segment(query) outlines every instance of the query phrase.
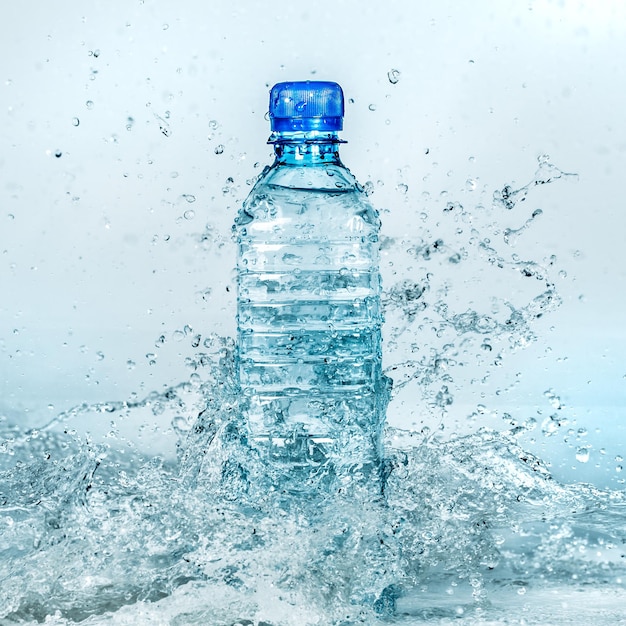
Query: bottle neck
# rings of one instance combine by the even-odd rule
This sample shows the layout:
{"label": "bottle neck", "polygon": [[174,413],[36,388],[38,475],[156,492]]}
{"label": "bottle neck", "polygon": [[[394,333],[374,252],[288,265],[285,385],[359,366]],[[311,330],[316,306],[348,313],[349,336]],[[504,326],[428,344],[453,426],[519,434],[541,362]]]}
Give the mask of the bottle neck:
{"label": "bottle neck", "polygon": [[315,165],[341,164],[339,153],[339,145],[346,142],[339,138],[336,132],[307,131],[309,132],[274,132],[268,142],[274,144],[274,150],[276,158],[276,164],[283,165],[298,165],[302,166]]}

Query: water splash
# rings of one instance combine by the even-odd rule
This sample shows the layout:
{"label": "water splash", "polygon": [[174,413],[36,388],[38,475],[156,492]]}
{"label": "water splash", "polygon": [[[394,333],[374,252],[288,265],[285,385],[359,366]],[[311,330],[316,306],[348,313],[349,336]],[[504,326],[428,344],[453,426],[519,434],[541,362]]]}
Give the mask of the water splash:
{"label": "water splash", "polygon": [[[519,435],[535,425],[510,418],[508,431],[483,428],[461,437],[425,425],[412,431],[386,428],[382,494],[347,473],[311,479],[306,498],[285,486],[284,469],[267,464],[248,444],[234,377],[233,340],[216,336],[201,337],[188,326],[173,339],[190,342],[194,352],[185,364],[192,373],[188,381],[138,399],[81,405],[59,414],[37,429],[25,429],[7,416],[0,418],[0,624],[129,624],[298,626],[368,624],[567,624],[575,617],[595,626],[618,622],[625,617],[620,601],[626,573],[625,494],[580,484],[564,485],[554,480],[544,462],[523,448]],[[453,236],[427,236],[406,246],[408,256],[426,266],[428,270],[390,285],[384,297],[390,328],[390,353],[405,356],[389,366],[397,394],[411,388],[416,407],[441,419],[455,400],[457,372],[470,360],[487,357],[485,372],[509,351],[534,341],[536,320],[558,308],[560,301],[552,274],[558,268],[549,260],[524,260],[508,252],[511,242],[493,243],[473,217],[473,228]],[[460,308],[439,269],[472,261],[493,271],[532,279],[533,288],[515,302],[493,295],[487,307]],[[156,416],[171,428],[155,435],[176,441],[175,458],[151,455],[118,428],[122,423],[147,423]],[[539,426],[548,438],[568,425],[561,398],[552,388],[545,393],[552,412]],[[455,201],[445,204],[444,216],[464,225],[469,212]],[[560,171],[542,162],[534,181],[555,179]],[[78,424],[101,424],[100,435],[78,434]],[[429,346],[412,348],[412,337],[429,332]],[[591,614],[586,599],[591,596],[602,608]],[[578,446],[579,462],[590,453],[583,442]],[[399,243],[388,240],[383,244],[396,251]]]}

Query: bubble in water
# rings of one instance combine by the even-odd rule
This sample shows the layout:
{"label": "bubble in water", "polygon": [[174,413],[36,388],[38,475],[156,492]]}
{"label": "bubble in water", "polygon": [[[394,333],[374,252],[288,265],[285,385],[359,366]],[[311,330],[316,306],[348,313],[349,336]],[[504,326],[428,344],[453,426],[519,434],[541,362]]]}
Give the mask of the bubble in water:
{"label": "bubble in water", "polygon": [[391,69],[387,74],[388,79],[390,83],[395,85],[399,82],[401,73],[399,70],[395,69]]}

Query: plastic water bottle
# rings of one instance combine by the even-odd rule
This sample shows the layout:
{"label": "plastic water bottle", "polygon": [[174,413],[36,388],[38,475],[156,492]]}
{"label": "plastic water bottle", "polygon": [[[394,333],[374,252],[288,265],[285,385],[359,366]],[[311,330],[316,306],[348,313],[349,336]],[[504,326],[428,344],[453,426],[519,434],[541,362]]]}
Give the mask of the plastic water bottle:
{"label": "plastic water bottle", "polygon": [[351,469],[379,467],[380,436],[388,395],[388,379],[382,375],[380,278],[379,271],[379,217],[366,198],[364,190],[340,160],[338,131],[343,129],[344,102],[341,87],[333,82],[308,81],[279,83],[271,89],[269,111],[275,155],[274,165],[265,168],[239,211],[233,228],[238,247],[238,370],[251,442],[273,461],[288,463],[290,467],[343,466]]}

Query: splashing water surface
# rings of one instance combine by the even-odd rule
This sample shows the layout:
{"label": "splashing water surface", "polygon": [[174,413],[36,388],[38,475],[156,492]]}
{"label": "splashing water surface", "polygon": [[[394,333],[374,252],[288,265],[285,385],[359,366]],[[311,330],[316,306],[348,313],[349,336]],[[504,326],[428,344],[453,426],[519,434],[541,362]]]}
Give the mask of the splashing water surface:
{"label": "splashing water surface", "polygon": [[[584,484],[563,485],[553,479],[542,460],[525,451],[519,436],[536,426],[532,418],[501,431],[484,427],[450,438],[425,425],[411,432],[389,426],[385,432],[384,494],[376,494],[346,473],[315,483],[314,474],[306,494],[286,488],[280,468],[269,466],[249,447],[235,383],[233,340],[208,335],[203,343],[193,338],[195,376],[190,380],[138,401],[83,405],[62,414],[38,430],[25,430],[4,416],[0,420],[0,624],[142,624],[248,626],[382,624],[626,624],[623,599],[626,564],[626,498],[623,492],[602,490]],[[526,260],[508,250],[542,213],[536,209],[516,227],[495,227],[489,212],[509,213],[538,185],[568,176],[542,158],[535,180],[516,191],[507,185],[493,196],[493,208],[468,211],[459,202],[447,202],[441,215],[453,225],[451,237],[430,239],[427,231],[408,244],[387,238],[383,247],[396,256],[402,246],[406,272],[385,293],[388,356],[398,359],[387,368],[397,398],[409,390],[421,413],[441,422],[456,393],[454,369],[472,360],[485,365],[485,377],[510,352],[533,342],[535,321],[559,306],[560,299],[553,281],[554,259]],[[470,261],[535,282],[519,303],[492,297],[487,313],[465,307],[460,313],[446,277],[437,272],[436,262],[452,267]],[[146,456],[114,426],[123,422],[144,423],[157,414],[172,425],[163,435],[177,440],[177,460]],[[76,423],[114,422],[110,432],[97,442],[75,432]],[[475,217],[482,214],[507,248],[489,239]],[[549,436],[562,426],[556,418],[541,426]],[[419,336],[421,347],[411,347]]]}

